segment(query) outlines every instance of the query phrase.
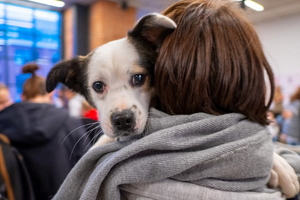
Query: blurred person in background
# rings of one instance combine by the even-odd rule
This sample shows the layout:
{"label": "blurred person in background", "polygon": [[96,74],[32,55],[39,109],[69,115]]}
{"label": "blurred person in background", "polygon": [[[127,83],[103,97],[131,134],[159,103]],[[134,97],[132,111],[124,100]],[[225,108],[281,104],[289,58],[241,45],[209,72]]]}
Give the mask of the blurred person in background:
{"label": "blurred person in background", "polygon": [[4,85],[5,84],[0,83],[0,111],[9,106],[13,103],[13,101],[10,95],[9,89]]}
{"label": "blurred person in background", "polygon": [[267,117],[270,121],[269,125],[267,125],[268,128],[272,136],[272,140],[274,141],[278,141],[279,137],[278,139],[279,135],[280,129],[275,118],[275,114],[270,110],[268,111],[267,112]]}
{"label": "blurred person in background", "polygon": [[6,135],[10,140],[12,145],[17,148],[24,158],[33,186],[36,199],[41,200],[51,199],[69,172],[85,152],[86,144],[84,144],[82,139],[85,133],[84,129],[77,128],[83,125],[80,120],[70,117],[67,111],[56,107],[51,104],[52,94],[48,94],[45,89],[45,80],[43,77],[36,75],[36,71],[40,68],[35,64],[28,64],[23,67],[23,73],[30,73],[33,75],[23,83],[22,102],[13,104],[0,112],[0,132]]}
{"label": "blurred person in background", "polygon": [[276,86],[275,89],[273,101],[273,105],[272,112],[274,113],[275,117],[276,118],[282,114],[283,110],[283,101],[284,97],[282,93],[281,87],[280,86]]}
{"label": "blurred person in background", "polygon": [[284,113],[283,101],[284,97],[282,93],[282,88],[280,86],[276,86],[275,88],[273,101],[272,108],[270,111],[274,114],[274,117],[279,128],[279,132],[278,139],[282,138],[281,134],[282,132],[283,123],[284,119],[283,117]]}
{"label": "blurred person in background", "polygon": [[283,112],[283,118],[284,118],[282,130],[282,134],[281,138],[283,141],[285,140],[287,144],[294,145],[300,145],[300,87],[298,87],[293,94],[292,94],[290,99],[290,103],[287,107]]}
{"label": "blurred person in background", "polygon": [[61,93],[62,97],[66,103],[65,107],[67,108],[70,115],[71,116],[73,117],[80,118],[82,113],[82,102],[84,101],[84,97],[83,97],[79,94],[73,91],[66,86],[64,85],[62,85],[61,89]]}

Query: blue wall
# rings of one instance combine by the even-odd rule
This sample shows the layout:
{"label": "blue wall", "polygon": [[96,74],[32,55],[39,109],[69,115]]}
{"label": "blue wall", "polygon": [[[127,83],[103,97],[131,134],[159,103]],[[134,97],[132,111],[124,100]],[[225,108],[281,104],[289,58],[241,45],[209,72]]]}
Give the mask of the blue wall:
{"label": "blue wall", "polygon": [[0,3],[0,82],[2,82],[9,87],[13,98],[16,102],[20,100],[20,96],[22,84],[28,75],[22,75],[21,70],[23,65],[29,62],[36,62],[41,68],[37,73],[40,75],[45,77],[53,65],[59,61],[61,57],[61,14],[58,12],[43,10],[9,4],[4,3]]}

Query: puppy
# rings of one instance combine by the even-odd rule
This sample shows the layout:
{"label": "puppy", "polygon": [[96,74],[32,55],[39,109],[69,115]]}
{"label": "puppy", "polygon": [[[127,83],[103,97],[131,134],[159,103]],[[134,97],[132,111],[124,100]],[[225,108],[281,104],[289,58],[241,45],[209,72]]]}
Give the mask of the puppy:
{"label": "puppy", "polygon": [[138,21],[132,31],[128,32],[127,37],[107,43],[97,48],[86,56],[81,56],[68,60],[59,63],[52,68],[47,77],[46,86],[47,91],[51,92],[56,86],[60,82],[66,85],[73,90],[83,95],[91,105],[95,107],[101,114],[101,119],[100,124],[104,134],[93,147],[99,146],[112,141],[121,136],[141,134],[144,130],[148,115],[149,105],[154,93],[153,84],[153,79],[154,67],[158,51],[165,37],[176,28],[176,24],[170,19],[162,15],[153,13],[145,16]]}

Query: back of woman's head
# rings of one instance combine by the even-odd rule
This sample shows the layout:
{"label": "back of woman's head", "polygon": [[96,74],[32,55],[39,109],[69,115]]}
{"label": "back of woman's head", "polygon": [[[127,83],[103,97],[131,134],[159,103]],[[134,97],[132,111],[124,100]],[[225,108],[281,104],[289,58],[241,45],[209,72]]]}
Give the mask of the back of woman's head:
{"label": "back of woman's head", "polygon": [[45,88],[46,88],[45,84],[45,80],[43,77],[36,75],[36,72],[39,68],[39,66],[35,64],[28,64],[22,67],[22,73],[30,73],[33,75],[25,81],[23,85],[23,89],[22,94],[24,98],[24,99],[29,100],[41,95],[46,95],[47,93]]}
{"label": "back of woman's head", "polygon": [[[258,37],[254,29],[233,2],[221,0],[217,1],[201,0],[195,1],[181,1],[171,6],[162,13],[174,20],[177,24],[177,29],[166,38],[160,50],[155,69],[155,85],[157,94],[160,100],[162,110],[170,114],[190,114],[199,112],[203,112],[216,115],[235,112],[244,114],[249,119],[264,124],[268,123],[266,113],[273,97],[273,87],[274,87],[272,71],[265,57]],[[266,84],[264,78],[264,72],[266,72],[270,81],[271,93],[268,103],[265,106],[266,94]]]}

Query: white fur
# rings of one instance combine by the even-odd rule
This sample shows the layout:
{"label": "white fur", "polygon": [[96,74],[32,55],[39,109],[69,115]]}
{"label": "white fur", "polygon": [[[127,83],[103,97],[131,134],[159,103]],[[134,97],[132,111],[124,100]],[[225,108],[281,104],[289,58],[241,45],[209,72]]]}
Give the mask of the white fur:
{"label": "white fur", "polygon": [[164,26],[165,27],[171,28],[173,29],[177,28],[177,24],[174,21],[167,17],[158,13],[154,13],[153,15],[155,15],[156,19],[156,23]]}
{"label": "white fur", "polygon": [[[138,66],[138,55],[133,45],[129,42],[127,38],[122,39],[110,42],[97,48],[92,56],[88,66],[87,76],[88,78],[88,85],[91,97],[96,107],[100,114],[101,119],[100,121],[103,132],[108,136],[112,138],[116,137],[111,122],[111,117],[112,111],[120,111],[130,109],[135,114],[136,123],[133,134],[139,134],[143,131],[148,115],[148,110],[151,97],[151,93],[143,91],[141,87],[133,87],[130,83],[133,75],[143,72],[142,68]],[[105,91],[101,94],[95,92],[92,87],[93,83],[99,81],[105,83],[106,87]]]}
{"label": "white fur", "polygon": [[[155,21],[156,24],[161,26],[165,26],[164,27],[173,29],[177,28],[177,24],[174,21],[167,17],[161,14],[157,13],[151,13],[153,14],[149,14],[155,17],[156,18],[152,21]],[[136,23],[137,25],[142,18]]]}

